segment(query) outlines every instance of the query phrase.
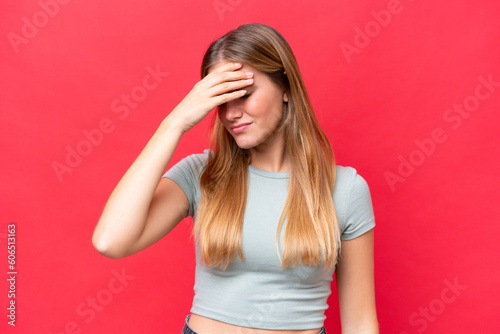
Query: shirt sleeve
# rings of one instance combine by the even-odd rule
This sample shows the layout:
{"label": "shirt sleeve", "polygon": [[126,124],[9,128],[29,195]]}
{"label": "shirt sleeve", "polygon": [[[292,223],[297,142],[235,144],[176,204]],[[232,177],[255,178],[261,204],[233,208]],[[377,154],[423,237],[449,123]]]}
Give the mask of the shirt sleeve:
{"label": "shirt sleeve", "polygon": [[188,156],[178,162],[165,172],[162,178],[168,178],[175,182],[184,192],[189,202],[189,208],[188,215],[193,217],[194,211],[195,196],[196,190],[196,182],[198,182],[197,175],[195,175],[195,170],[193,167],[193,160],[191,156]]}
{"label": "shirt sleeve", "polygon": [[369,187],[365,179],[354,170],[354,175],[351,187],[348,193],[347,197],[345,219],[345,228],[341,235],[341,240],[351,240],[367,232],[375,227],[375,220],[372,202]]}

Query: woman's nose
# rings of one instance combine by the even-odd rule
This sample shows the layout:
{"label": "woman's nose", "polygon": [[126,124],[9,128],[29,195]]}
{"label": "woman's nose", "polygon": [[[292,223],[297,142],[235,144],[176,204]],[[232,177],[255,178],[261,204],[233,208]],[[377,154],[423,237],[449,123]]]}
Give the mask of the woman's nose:
{"label": "woman's nose", "polygon": [[226,103],[226,107],[225,114],[226,119],[231,121],[241,117],[243,113],[241,109],[240,103],[239,103],[231,101]]}

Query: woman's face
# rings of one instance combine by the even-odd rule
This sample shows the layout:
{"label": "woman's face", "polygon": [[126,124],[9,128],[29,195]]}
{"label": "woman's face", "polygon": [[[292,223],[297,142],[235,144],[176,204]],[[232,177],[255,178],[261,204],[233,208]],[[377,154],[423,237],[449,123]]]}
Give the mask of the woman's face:
{"label": "woman's face", "polygon": [[[233,137],[240,148],[245,149],[262,149],[276,145],[283,145],[283,133],[275,131],[280,122],[283,115],[284,102],[288,101],[286,94],[264,73],[244,63],[240,70],[253,73],[254,83],[244,88],[248,91],[243,97],[233,100],[218,107],[218,115],[225,128]],[[214,68],[215,68],[227,62],[219,62]]]}

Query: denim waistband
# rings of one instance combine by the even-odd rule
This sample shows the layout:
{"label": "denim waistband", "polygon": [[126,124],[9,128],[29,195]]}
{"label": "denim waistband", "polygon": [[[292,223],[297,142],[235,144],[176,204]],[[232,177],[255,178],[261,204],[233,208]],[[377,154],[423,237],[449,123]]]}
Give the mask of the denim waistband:
{"label": "denim waistband", "polygon": [[189,319],[191,315],[192,314],[188,314],[186,318],[185,319],[185,324],[183,329],[182,334],[198,334],[190,328],[188,324]]}
{"label": "denim waistband", "polygon": [[[194,331],[189,327],[188,322],[191,315],[192,314],[188,314],[185,319],[185,324],[183,329],[182,334],[198,334],[198,333]],[[323,326],[318,334],[327,334],[326,331],[325,327]]]}

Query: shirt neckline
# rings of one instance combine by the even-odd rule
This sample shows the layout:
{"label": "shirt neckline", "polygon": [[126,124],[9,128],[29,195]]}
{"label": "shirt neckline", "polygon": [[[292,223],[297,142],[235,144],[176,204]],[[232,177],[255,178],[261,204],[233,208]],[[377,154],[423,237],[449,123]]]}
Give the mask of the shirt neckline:
{"label": "shirt neckline", "polygon": [[251,173],[260,175],[265,177],[279,179],[284,179],[289,178],[289,172],[273,172],[260,169],[255,167],[251,165],[248,165],[249,169]]}

